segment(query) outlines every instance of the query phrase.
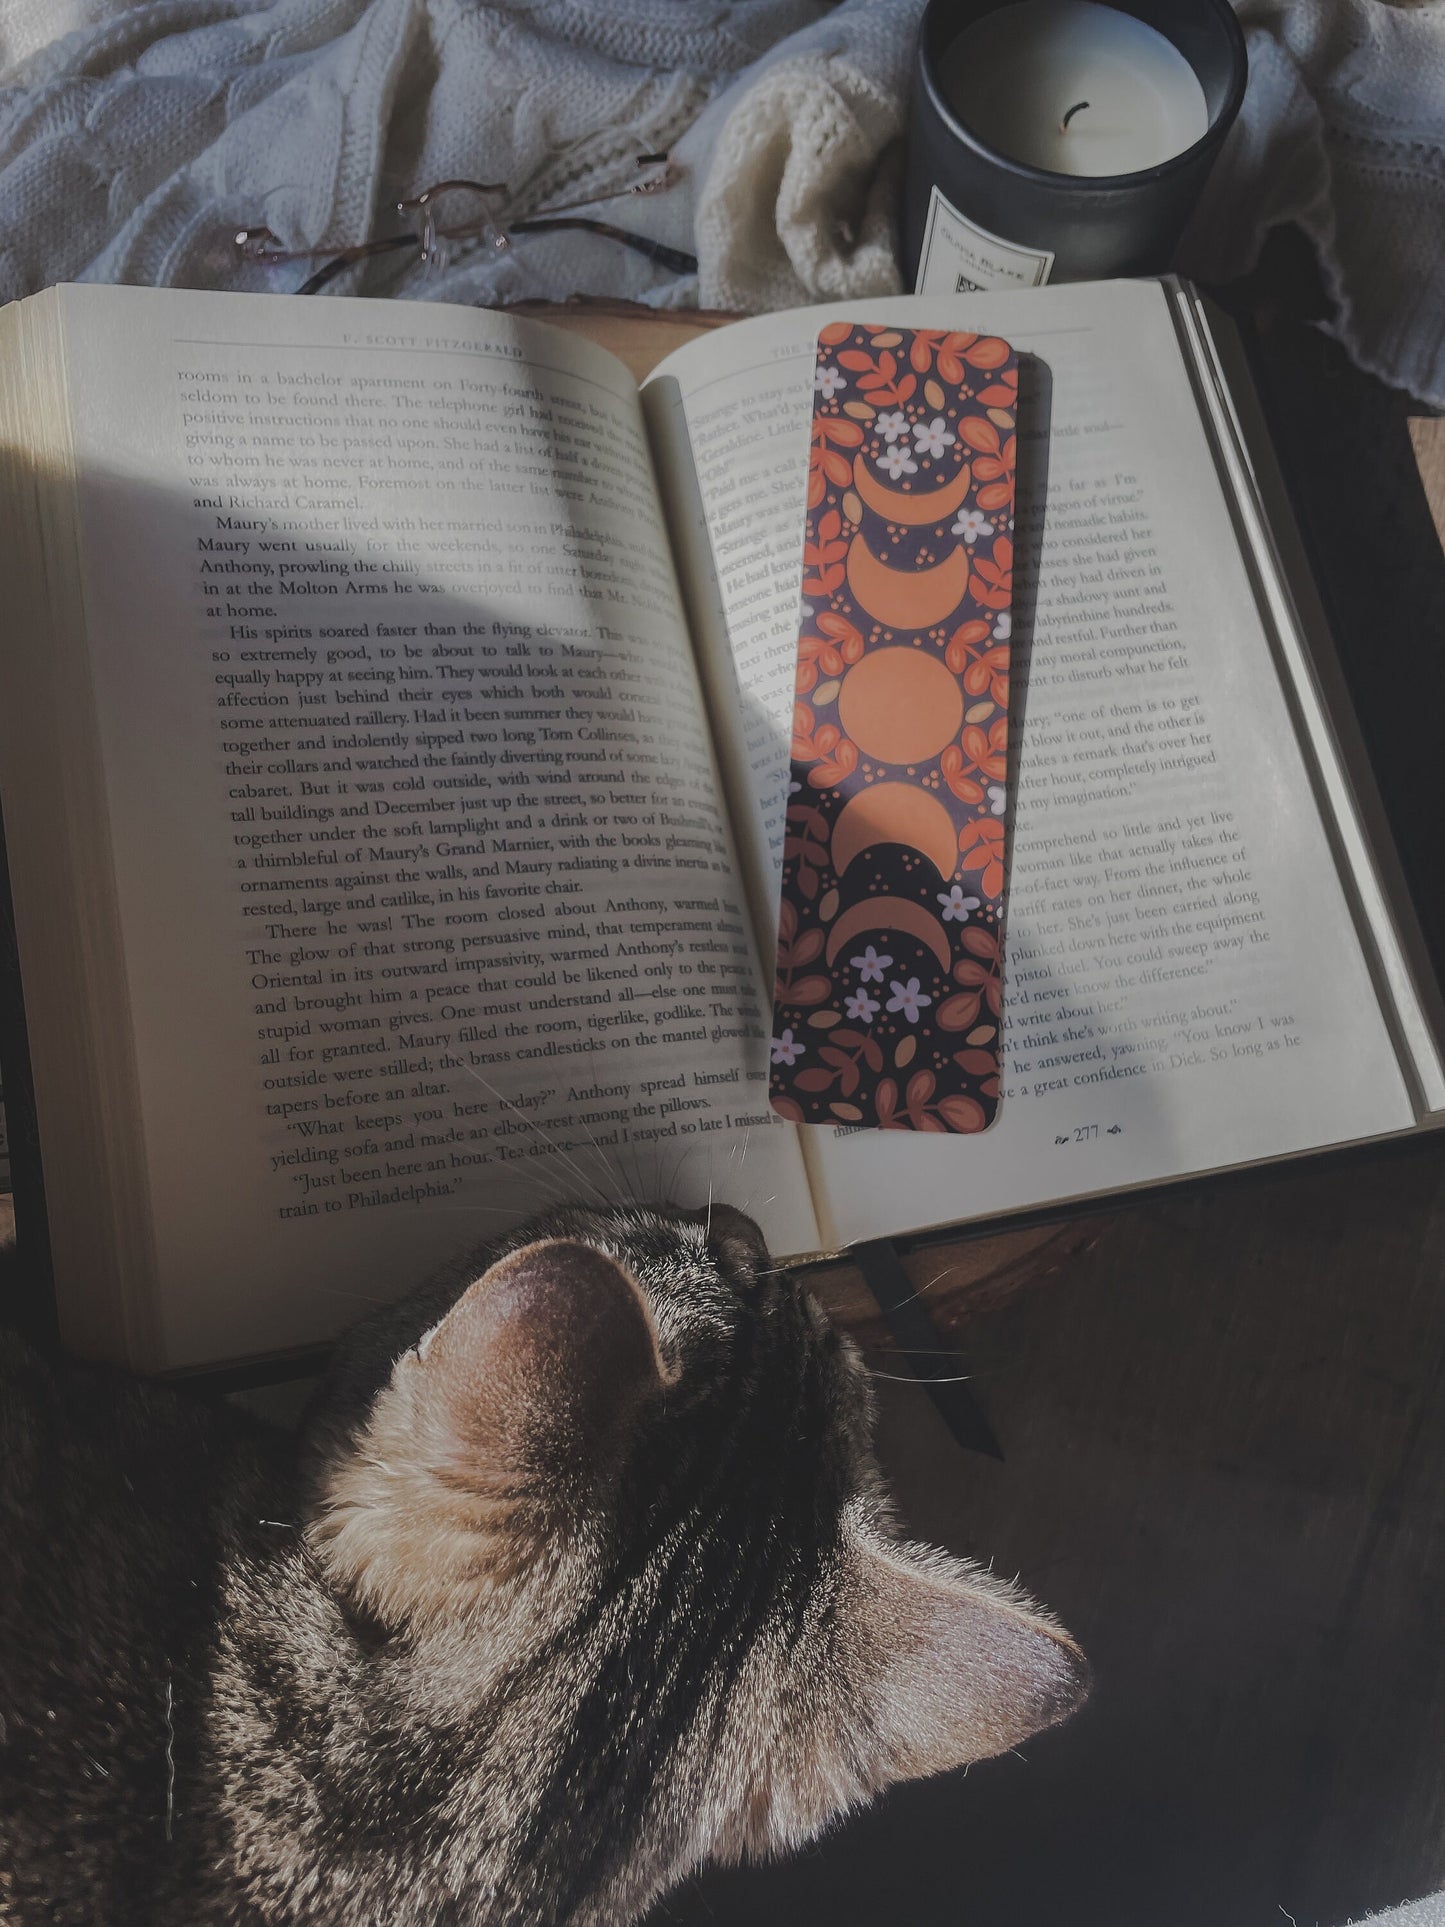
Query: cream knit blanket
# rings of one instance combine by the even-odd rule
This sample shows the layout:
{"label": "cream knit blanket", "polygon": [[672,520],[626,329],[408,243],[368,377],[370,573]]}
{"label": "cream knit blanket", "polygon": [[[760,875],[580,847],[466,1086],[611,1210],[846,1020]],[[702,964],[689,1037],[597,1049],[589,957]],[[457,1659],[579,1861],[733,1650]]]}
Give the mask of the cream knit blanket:
{"label": "cream knit blanket", "polygon": [[[386,226],[386,202],[448,175],[507,182],[512,216],[626,185],[638,154],[674,146],[690,168],[685,182],[664,197],[596,210],[700,255],[699,279],[671,274],[608,241],[573,234],[522,237],[507,254],[465,248],[442,270],[389,265],[337,286],[484,303],[581,291],[753,309],[896,289],[891,226],[918,0],[570,0],[0,0],[0,300],[67,278],[223,287],[291,286],[301,277],[239,263],[230,236],[238,225],[266,223],[291,246],[346,245]],[[1445,406],[1445,0],[1404,7],[1373,0],[1238,0],[1253,63],[1247,100],[1180,257],[1186,271],[1221,280],[1249,266],[1270,226],[1294,220],[1311,236],[1336,306],[1330,326],[1364,367]]]}
{"label": "cream knit blanket", "polygon": [[[1248,96],[1177,258],[1182,271],[1207,281],[1229,280],[1252,266],[1270,228],[1294,221],[1310,235],[1336,307],[1328,326],[1361,365],[1438,406],[1445,407],[1445,0],[1407,7],[1371,0],[1236,0],[1251,57]],[[780,45],[708,112],[721,123],[700,191],[696,225],[704,301],[721,306],[770,307],[898,287],[888,236],[895,181],[886,160],[905,124],[913,33],[923,0],[848,0],[837,11]]]}

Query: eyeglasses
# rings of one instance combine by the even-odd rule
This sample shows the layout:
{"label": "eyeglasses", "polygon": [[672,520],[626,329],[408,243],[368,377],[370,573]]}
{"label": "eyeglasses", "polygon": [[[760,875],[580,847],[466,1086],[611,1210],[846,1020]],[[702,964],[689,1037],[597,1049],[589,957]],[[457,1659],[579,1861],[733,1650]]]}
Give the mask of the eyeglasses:
{"label": "eyeglasses", "polygon": [[323,264],[296,292],[314,294],[359,261],[403,250],[417,249],[424,264],[444,266],[452,243],[479,241],[495,255],[509,250],[515,236],[552,231],[584,231],[612,240],[676,273],[696,273],[699,264],[695,256],[595,217],[577,215],[571,211],[609,200],[650,196],[667,190],[681,178],[682,169],[666,155],[639,156],[638,165],[655,171],[612,194],[556,204],[525,218],[503,222],[496,214],[497,200],[508,192],[505,185],[458,179],[442,180],[415,196],[394,202],[396,213],[414,218],[409,232],[377,238],[339,251],[330,249],[288,250],[266,226],[240,228],[233,237],[237,250],[246,260],[268,264],[320,260]]}

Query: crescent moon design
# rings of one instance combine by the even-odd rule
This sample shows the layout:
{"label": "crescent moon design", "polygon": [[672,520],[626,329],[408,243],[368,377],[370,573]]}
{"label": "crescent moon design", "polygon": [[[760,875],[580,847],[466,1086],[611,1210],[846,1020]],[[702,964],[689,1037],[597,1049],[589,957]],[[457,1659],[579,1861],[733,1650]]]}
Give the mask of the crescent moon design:
{"label": "crescent moon design", "polygon": [[959,607],[968,586],[969,568],[967,551],[959,544],[943,562],[924,570],[897,570],[881,562],[870,551],[861,532],[852,540],[847,559],[847,578],[854,597],[864,610],[886,627],[895,630],[922,630],[940,623]]}
{"label": "crescent moon design", "polygon": [[913,527],[930,526],[952,516],[963,506],[971,481],[971,467],[965,463],[954,480],[940,489],[921,495],[884,486],[862,456],[855,456],[853,467],[854,486],[863,502],[891,524]]}
{"label": "crescent moon design", "polygon": [[841,879],[853,860],[866,849],[880,843],[892,843],[916,850],[931,861],[945,882],[955,872],[958,850],[955,828],[947,809],[935,794],[905,782],[881,782],[856,791],[844,804],[832,829],[831,852],[835,874]]}
{"label": "crescent moon design", "polygon": [[874,935],[892,929],[911,935],[928,947],[937,959],[941,971],[948,973],[952,960],[951,945],[939,919],[920,905],[895,897],[866,898],[842,912],[830,930],[825,957],[831,967],[842,947],[855,936]]}

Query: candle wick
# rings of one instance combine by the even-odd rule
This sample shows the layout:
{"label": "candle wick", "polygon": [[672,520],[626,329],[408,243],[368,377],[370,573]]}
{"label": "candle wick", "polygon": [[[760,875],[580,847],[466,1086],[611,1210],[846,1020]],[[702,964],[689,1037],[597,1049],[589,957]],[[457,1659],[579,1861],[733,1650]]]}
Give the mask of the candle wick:
{"label": "candle wick", "polygon": [[1077,113],[1090,107],[1089,101],[1082,101],[1070,107],[1063,116],[1060,125],[1060,133],[1066,132],[1070,122]]}

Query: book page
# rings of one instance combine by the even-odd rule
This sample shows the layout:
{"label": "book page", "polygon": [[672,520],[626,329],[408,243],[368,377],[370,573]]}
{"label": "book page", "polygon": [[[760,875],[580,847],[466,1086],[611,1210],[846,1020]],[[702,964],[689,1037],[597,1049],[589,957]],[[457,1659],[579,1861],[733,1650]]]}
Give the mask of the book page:
{"label": "book page", "polygon": [[[823,320],[846,318],[999,334],[1043,365],[1035,381],[1048,416],[1021,433],[1015,650],[1028,680],[1016,693],[1017,807],[1008,896],[1004,1103],[998,1124],[979,1138],[821,1129],[806,1134],[825,1228],[844,1240],[929,1226],[1409,1128],[1416,1119],[1323,828],[1159,285],[1118,283],[963,297],[884,300],[749,322],[668,358],[644,392],[655,437],[677,468],[685,435],[694,482],[680,541],[691,548],[695,629],[707,651],[717,713],[734,716],[728,764],[761,904],[776,904],[785,811],[813,345]],[[980,1001],[976,1035],[991,1038],[1001,1016]]]}
{"label": "book page", "polygon": [[369,1304],[411,1286],[437,1258],[565,1198],[728,1199],[754,1211],[780,1250],[817,1244],[799,1149],[766,1108],[763,991],[631,377],[600,349],[506,317],[421,305],[71,289],[61,299],[78,465],[86,604],[151,1193],[164,1362],[180,1364],[323,1338]]}

